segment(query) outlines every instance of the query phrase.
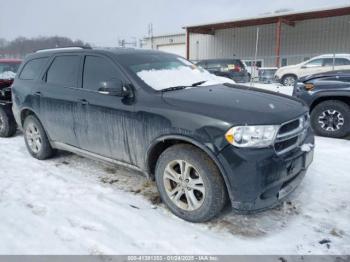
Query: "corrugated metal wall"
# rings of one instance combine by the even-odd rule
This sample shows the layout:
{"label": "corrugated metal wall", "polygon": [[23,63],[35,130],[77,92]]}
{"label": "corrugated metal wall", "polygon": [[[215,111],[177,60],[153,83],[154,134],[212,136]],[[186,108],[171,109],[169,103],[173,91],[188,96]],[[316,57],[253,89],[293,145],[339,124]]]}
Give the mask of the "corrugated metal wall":
{"label": "corrugated metal wall", "polygon": [[[184,34],[173,34],[175,35],[171,35],[157,36],[153,37],[153,49],[157,49],[157,46],[162,45],[178,44],[182,44],[186,43],[186,35]],[[150,49],[152,49],[152,42],[150,38],[145,38],[143,48]]]}
{"label": "corrugated metal wall", "polygon": [[[336,17],[308,20],[297,22],[294,27],[283,24],[282,28],[281,51],[281,58],[287,59],[287,64],[294,64],[302,61],[307,58],[326,53],[350,53],[350,16],[342,16]],[[190,34],[190,59],[195,60],[215,58],[226,58],[235,56],[245,60],[254,59],[256,35],[256,26],[248,27],[221,30],[217,30],[214,35]],[[258,55],[258,59],[263,59],[265,66],[275,66],[275,24],[260,26]]]}

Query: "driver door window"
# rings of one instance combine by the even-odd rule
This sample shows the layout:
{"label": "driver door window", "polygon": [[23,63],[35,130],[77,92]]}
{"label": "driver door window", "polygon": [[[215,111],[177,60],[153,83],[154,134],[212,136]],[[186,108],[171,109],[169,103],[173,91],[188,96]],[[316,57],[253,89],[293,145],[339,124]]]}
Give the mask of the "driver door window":
{"label": "driver door window", "polygon": [[299,76],[301,77],[310,75],[320,73],[325,71],[329,71],[330,70],[323,66],[324,60],[325,59],[314,59],[307,63],[302,67],[300,71],[301,71]]}
{"label": "driver door window", "polygon": [[307,68],[320,67],[323,65],[323,59],[317,59],[313,60],[305,64],[306,69]]}
{"label": "driver door window", "polygon": [[94,91],[98,91],[102,87],[101,83],[113,80],[119,80],[120,78],[118,71],[115,69],[115,65],[110,61],[104,57],[92,56],[86,56],[84,65],[83,82],[83,88]]}

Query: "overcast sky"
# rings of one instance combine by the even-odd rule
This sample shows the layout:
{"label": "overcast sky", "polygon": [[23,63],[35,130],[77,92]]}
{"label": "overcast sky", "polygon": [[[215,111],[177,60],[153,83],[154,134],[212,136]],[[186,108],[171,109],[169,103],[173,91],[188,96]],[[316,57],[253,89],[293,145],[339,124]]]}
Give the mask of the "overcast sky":
{"label": "overcast sky", "polygon": [[147,35],[147,25],[152,22],[155,35],[169,33],[180,32],[182,27],[193,24],[235,19],[243,17],[249,17],[281,9],[290,9],[297,11],[350,4],[350,0],[61,0],[57,1],[43,0],[0,0],[1,13],[0,18],[0,38],[11,40],[19,36],[31,37],[60,35],[89,42],[95,45],[104,46],[114,46],[118,43],[118,39],[125,39],[130,40],[134,37],[139,38]]}

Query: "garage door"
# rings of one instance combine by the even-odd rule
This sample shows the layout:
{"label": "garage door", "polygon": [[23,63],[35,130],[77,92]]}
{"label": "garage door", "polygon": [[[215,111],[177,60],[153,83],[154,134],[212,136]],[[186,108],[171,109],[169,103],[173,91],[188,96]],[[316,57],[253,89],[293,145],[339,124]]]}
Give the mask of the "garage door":
{"label": "garage door", "polygon": [[173,44],[171,45],[161,45],[157,46],[158,50],[162,51],[179,55],[183,57],[187,56],[186,55],[186,45],[184,44]]}

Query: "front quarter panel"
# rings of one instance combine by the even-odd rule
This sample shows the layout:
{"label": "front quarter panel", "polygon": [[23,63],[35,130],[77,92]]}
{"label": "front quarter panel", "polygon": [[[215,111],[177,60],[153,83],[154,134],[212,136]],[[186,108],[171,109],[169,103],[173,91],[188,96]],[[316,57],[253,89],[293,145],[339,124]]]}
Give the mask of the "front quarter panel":
{"label": "front quarter panel", "polygon": [[162,103],[162,99],[158,96],[158,103],[155,103],[155,100],[149,102],[159,106],[154,106],[148,105],[148,102],[144,103],[135,107],[134,121],[129,121],[128,134],[130,147],[131,162],[143,169],[147,170],[146,160],[150,149],[156,143],[165,139],[177,139],[187,141],[192,141],[204,147],[215,155],[228,144],[225,139],[224,134],[230,127],[229,123],[208,117],[196,114],[173,109],[166,104]]}
{"label": "front quarter panel", "polygon": [[332,97],[350,97],[350,83],[343,82],[337,81],[333,81],[325,80],[327,81],[318,80],[317,80],[307,82],[315,85],[314,89],[310,91],[304,90],[304,84],[300,84],[296,87],[295,96],[301,99],[307,103],[311,107],[314,103],[316,101],[321,98]]}

